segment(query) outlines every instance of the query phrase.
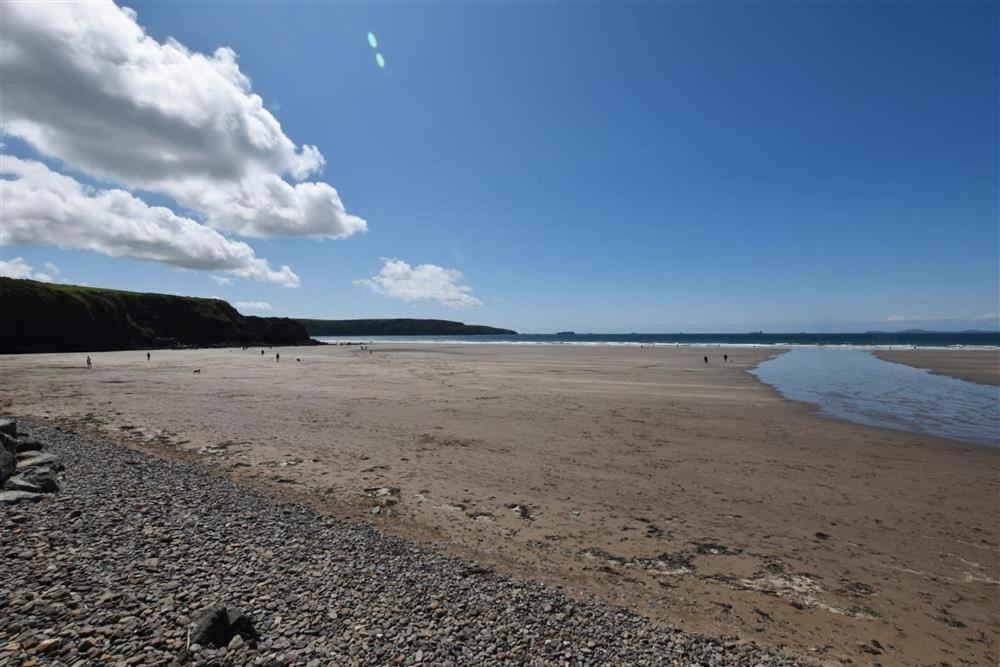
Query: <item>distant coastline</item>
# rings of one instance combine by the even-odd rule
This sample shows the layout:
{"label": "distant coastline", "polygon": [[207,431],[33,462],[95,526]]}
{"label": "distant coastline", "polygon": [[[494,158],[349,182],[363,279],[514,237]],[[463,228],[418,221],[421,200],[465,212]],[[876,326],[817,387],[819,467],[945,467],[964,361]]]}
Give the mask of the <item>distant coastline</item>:
{"label": "distant coastline", "polygon": [[[704,334],[597,334],[593,333],[541,334],[410,335],[406,336],[374,333],[364,335],[365,340],[387,343],[395,342],[426,343],[526,345],[620,346],[651,347],[659,346],[682,347],[811,347],[815,346],[881,349],[911,349],[915,348],[946,349],[1000,349],[1000,332],[876,332],[854,333],[766,333],[757,332],[740,334],[728,333]],[[357,340],[357,334],[312,335],[321,342],[333,343]]]}
{"label": "distant coastline", "polygon": [[303,325],[308,333],[314,337],[358,336],[427,336],[450,335],[472,336],[491,335],[508,335],[517,336],[517,331],[482,325],[469,325],[455,321],[431,319],[391,318],[389,319],[347,319],[343,320],[299,319],[294,320]]}

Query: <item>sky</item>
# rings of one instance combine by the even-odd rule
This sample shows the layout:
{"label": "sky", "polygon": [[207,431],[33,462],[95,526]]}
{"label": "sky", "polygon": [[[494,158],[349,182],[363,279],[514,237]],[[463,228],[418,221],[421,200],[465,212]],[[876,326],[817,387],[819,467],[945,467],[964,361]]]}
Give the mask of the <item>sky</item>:
{"label": "sky", "polygon": [[224,298],[245,313],[318,318],[436,317],[537,332],[719,332],[998,328],[1000,317],[1000,6],[992,1],[821,3],[232,3],[39,4],[8,2],[2,4],[0,236],[3,275],[105,287]]}

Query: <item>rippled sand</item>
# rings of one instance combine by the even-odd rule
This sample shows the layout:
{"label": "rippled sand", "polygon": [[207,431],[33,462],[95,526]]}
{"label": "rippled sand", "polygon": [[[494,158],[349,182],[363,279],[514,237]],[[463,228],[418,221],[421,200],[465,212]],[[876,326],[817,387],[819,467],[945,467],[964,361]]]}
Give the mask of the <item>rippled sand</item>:
{"label": "rippled sand", "polygon": [[[313,506],[497,566],[513,574],[557,584],[576,597],[595,594],[659,620],[714,635],[734,634],[820,658],[889,664],[947,662],[996,663],[1000,613],[999,451],[834,421],[780,398],[744,371],[772,350],[712,350],[706,366],[701,349],[395,345],[379,347],[373,356],[348,347],[284,348],[280,364],[254,350],[155,351],[149,364],[141,352],[96,353],[93,372],[83,368],[83,354],[1,357],[3,410],[103,435],[171,457],[194,458],[225,475],[308,501]],[[721,364],[722,353],[733,354],[736,363]]]}

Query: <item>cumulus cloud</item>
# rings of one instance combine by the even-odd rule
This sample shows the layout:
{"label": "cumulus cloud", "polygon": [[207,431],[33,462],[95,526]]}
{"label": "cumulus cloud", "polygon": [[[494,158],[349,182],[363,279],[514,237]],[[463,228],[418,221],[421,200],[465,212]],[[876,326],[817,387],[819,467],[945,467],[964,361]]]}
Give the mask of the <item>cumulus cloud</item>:
{"label": "cumulus cloud", "polygon": [[233,280],[232,278],[216,274],[212,274],[210,277],[213,281],[220,285],[227,285],[232,284]]}
{"label": "cumulus cloud", "polygon": [[270,303],[261,301],[248,301],[244,302],[236,302],[232,305],[239,311],[252,310],[269,311],[273,309]]}
{"label": "cumulus cloud", "polygon": [[44,265],[49,272],[54,275],[58,275],[60,272],[58,266],[51,262],[46,262]]}
{"label": "cumulus cloud", "polygon": [[367,287],[377,294],[398,298],[408,302],[432,300],[453,308],[465,308],[481,305],[481,300],[471,295],[472,288],[461,283],[462,275],[458,270],[446,268],[431,264],[424,264],[413,267],[399,259],[385,259],[384,264],[379,273],[368,279],[354,280],[355,284]]}
{"label": "cumulus cloud", "polygon": [[366,230],[366,221],[347,212],[336,190],[326,182],[302,182],[321,171],[326,161],[316,146],[294,144],[252,88],[250,80],[239,68],[235,52],[223,46],[210,55],[191,51],[173,38],[160,42],[145,33],[134,11],[108,2],[78,3],[4,3],[0,58],[4,73],[0,98],[2,130],[27,142],[33,148],[91,176],[135,189],[165,194],[184,207],[203,216],[208,226],[246,236],[295,235],[337,238]]}
{"label": "cumulus cloud", "polygon": [[[15,257],[14,259],[7,261],[0,260],[0,276],[5,277],[19,279],[29,279],[44,282],[52,282],[53,278],[51,275],[41,272],[37,272],[21,257]],[[56,268],[51,263],[46,263],[46,267]],[[53,273],[58,273],[57,269]]]}
{"label": "cumulus cloud", "polygon": [[159,262],[180,268],[219,271],[238,277],[275,283],[291,287],[299,286],[299,277],[286,265],[275,271],[245,243],[228,239],[216,231],[163,207],[150,206],[122,189],[101,190],[87,187],[74,179],[51,170],[42,163],[4,155],[0,161],[0,199],[3,203],[3,225],[0,231],[0,244],[50,244],[65,248],[87,249],[107,255]]}

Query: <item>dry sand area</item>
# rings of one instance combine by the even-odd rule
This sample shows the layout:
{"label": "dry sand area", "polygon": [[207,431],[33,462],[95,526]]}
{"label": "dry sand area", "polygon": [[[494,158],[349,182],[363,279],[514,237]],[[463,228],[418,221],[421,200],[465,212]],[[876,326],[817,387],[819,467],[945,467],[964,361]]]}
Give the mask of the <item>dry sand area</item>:
{"label": "dry sand area", "polygon": [[880,350],[875,353],[878,357],[887,361],[928,369],[933,373],[946,375],[981,384],[1000,385],[1000,350],[959,350],[918,349],[914,350]]}
{"label": "dry sand area", "polygon": [[[698,349],[671,348],[384,345],[370,355],[354,347],[282,348],[280,363],[256,350],[155,351],[147,364],[144,352],[95,353],[95,369],[86,371],[83,354],[2,356],[2,410],[175,457],[200,459],[211,470],[296,497],[333,514],[359,520],[523,577],[546,581],[581,599],[594,595],[668,623],[711,635],[739,635],[802,657],[866,664],[996,664],[1000,655],[1000,450],[823,419],[781,398],[744,371],[775,351],[712,349],[706,366]],[[727,351],[736,363],[720,363]]]}

